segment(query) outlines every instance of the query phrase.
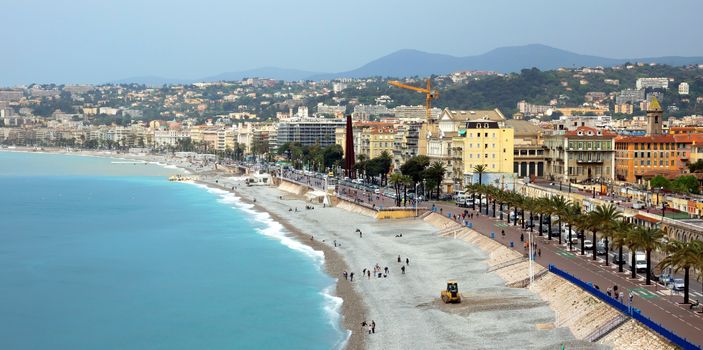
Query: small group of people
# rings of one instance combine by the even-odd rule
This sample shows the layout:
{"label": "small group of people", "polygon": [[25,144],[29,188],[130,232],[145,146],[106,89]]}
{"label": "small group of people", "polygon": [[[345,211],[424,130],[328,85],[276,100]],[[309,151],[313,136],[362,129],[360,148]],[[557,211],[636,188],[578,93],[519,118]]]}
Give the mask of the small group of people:
{"label": "small group of people", "polygon": [[375,334],[375,329],[376,325],[374,320],[373,320],[369,323],[366,321],[362,321],[361,326],[363,331],[366,328],[368,330],[368,334]]}
{"label": "small group of people", "polygon": [[348,273],[347,271],[343,271],[343,273],[342,273],[345,279],[351,282],[353,282],[354,274],[354,272],[352,272]]}
{"label": "small group of people", "polygon": [[314,210],[314,206],[306,205],[305,208],[307,210]]}
{"label": "small group of people", "polygon": [[[406,257],[405,262],[405,264],[401,266],[401,273],[404,274],[405,274],[406,270],[406,266],[409,265],[409,258]],[[402,260],[400,255],[398,255],[397,260],[398,263],[402,263]]]}
{"label": "small group of people", "polygon": [[292,212],[298,212],[298,211],[297,207],[293,208],[289,208],[289,210],[287,211]]}

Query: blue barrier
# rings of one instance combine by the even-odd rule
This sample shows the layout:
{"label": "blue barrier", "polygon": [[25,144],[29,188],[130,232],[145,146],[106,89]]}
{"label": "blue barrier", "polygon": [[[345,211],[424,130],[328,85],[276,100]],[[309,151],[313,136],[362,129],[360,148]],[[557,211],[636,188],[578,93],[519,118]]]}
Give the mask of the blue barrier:
{"label": "blue barrier", "polygon": [[639,309],[632,308],[625,304],[620,302],[615,298],[609,296],[601,290],[595,288],[591,283],[587,283],[562,270],[551,264],[547,267],[551,272],[578,286],[624,314],[628,315],[651,329],[674,344],[685,350],[699,350],[703,348],[692,343],[660,325],[643,315]]}

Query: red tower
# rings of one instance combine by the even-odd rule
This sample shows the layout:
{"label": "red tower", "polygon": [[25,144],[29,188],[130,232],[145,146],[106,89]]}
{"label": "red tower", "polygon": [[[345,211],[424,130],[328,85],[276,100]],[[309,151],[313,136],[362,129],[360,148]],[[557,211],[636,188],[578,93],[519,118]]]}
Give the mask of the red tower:
{"label": "red tower", "polygon": [[354,169],[355,161],[353,135],[352,122],[351,115],[346,115],[346,124],[345,147],[345,161],[344,165],[345,175],[350,178],[355,178],[355,173]]}

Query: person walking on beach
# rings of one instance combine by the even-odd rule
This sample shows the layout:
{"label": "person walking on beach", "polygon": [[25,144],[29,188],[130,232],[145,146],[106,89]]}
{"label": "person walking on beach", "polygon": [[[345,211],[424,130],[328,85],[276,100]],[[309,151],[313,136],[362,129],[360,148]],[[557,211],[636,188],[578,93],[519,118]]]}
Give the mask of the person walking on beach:
{"label": "person walking on beach", "polygon": [[345,272],[344,270],[343,275],[346,281],[348,279],[348,275],[346,270]]}
{"label": "person walking on beach", "polygon": [[389,269],[387,268],[389,267],[385,267],[384,269],[384,273],[387,274],[388,274]]}
{"label": "person walking on beach", "polygon": [[406,258],[406,265],[409,265],[409,258]]}
{"label": "person walking on beach", "polygon": [[374,320],[372,320],[371,327],[372,333],[376,334],[375,333],[375,329],[376,325]]}
{"label": "person walking on beach", "polygon": [[367,270],[367,274],[369,281],[371,276],[371,271],[369,270]]}
{"label": "person walking on beach", "polygon": [[334,247],[338,247],[337,246],[336,240],[332,241],[334,242]]}
{"label": "person walking on beach", "polygon": [[397,262],[400,263],[401,263],[401,257],[402,256],[398,255]]}
{"label": "person walking on beach", "polygon": [[349,276],[350,276],[350,281],[352,281],[353,283],[354,274],[352,271]]}
{"label": "person walking on beach", "polygon": [[403,266],[405,265],[401,266],[401,270],[402,274],[405,274],[405,266]]}

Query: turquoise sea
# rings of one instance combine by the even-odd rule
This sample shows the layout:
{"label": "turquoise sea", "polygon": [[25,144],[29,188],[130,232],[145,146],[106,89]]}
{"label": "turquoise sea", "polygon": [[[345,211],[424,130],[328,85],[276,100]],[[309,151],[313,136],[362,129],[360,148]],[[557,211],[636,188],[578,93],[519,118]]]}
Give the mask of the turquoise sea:
{"label": "turquoise sea", "polygon": [[330,349],[340,347],[346,338],[336,312],[340,301],[325,293],[335,282],[321,270],[322,254],[284,236],[283,228],[266,214],[253,211],[231,194],[190,184],[168,182],[165,177],[177,172],[156,165],[126,164],[113,159],[55,155],[0,152],[0,349]]}

